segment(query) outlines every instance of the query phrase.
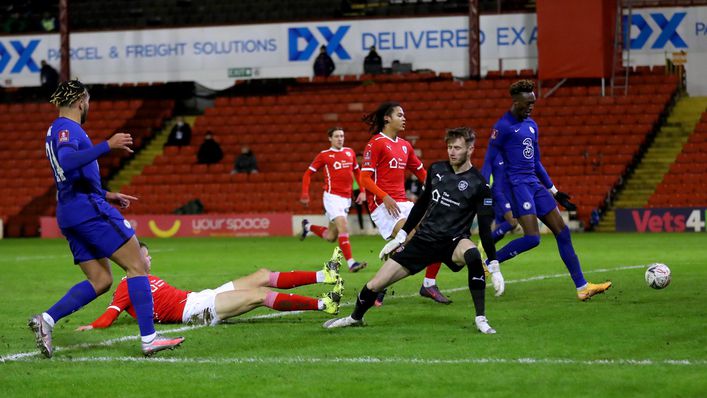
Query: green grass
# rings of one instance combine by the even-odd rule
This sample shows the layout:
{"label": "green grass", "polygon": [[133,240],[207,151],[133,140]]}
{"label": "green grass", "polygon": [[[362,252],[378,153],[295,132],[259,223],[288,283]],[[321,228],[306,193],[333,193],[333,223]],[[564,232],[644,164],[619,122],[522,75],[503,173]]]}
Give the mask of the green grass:
{"label": "green grass", "polygon": [[[0,388],[4,397],[25,396],[176,396],[253,396],[402,397],[435,396],[542,397],[601,396],[605,397],[650,396],[695,397],[707,395],[707,326],[705,293],[707,248],[703,234],[577,234],[572,237],[589,281],[613,280],[614,288],[586,303],[578,301],[553,239],[546,235],[538,248],[502,265],[507,284],[505,296],[496,298],[489,282],[487,316],[499,334],[483,336],[474,329],[472,305],[466,286],[466,270],[455,275],[443,267],[438,283],[455,302],[447,307],[417,296],[421,274],[394,285],[383,307],[366,314],[367,327],[327,331],[320,326],[329,317],[321,313],[284,314],[261,308],[223,325],[180,330],[187,339],[182,348],[143,360],[136,340],[114,340],[138,334],[135,321],[124,313],[110,329],[76,333],[73,328],[90,322],[103,312],[110,299],[109,293],[58,323],[54,333],[55,357],[49,361],[34,354],[34,339],[25,324],[29,315],[46,309],[83,276],[72,263],[65,240],[0,240],[0,357]],[[280,270],[319,268],[334,246],[315,238],[302,243],[293,238],[189,239],[150,240],[154,273],[177,287],[193,290],[212,288],[262,267]],[[341,314],[349,314],[354,295],[378,268],[377,254],[383,243],[378,237],[352,237],[355,256],[372,264],[359,274],[344,274],[347,289]],[[669,288],[658,291],[646,287],[641,266],[660,261],[670,265],[674,277]],[[315,295],[326,290],[321,285],[293,289],[300,294]],[[159,330],[183,329],[183,325],[158,325]],[[114,266],[116,280],[123,273]]]}

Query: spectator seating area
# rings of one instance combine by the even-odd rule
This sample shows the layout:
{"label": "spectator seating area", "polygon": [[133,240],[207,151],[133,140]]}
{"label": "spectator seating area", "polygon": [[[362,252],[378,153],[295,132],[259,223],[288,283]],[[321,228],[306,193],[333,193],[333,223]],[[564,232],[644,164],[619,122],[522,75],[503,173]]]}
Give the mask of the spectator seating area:
{"label": "spectator seating area", "polygon": [[[478,137],[472,162],[480,168],[492,125],[511,106],[507,90],[513,79],[503,78],[461,82],[453,80],[448,74],[411,74],[392,76],[364,76],[358,81],[354,77],[305,83],[291,86],[288,95],[239,97],[222,97],[196,121],[191,147],[169,148],[126,187],[124,192],[139,194],[143,199],[130,210],[144,214],[170,212],[194,198],[200,198],[208,212],[291,212],[304,211],[298,203],[302,174],[316,154],[329,146],[325,130],[332,126],[341,125],[346,130],[346,145],[361,153],[370,135],[360,118],[366,113],[374,110],[382,99],[399,99],[406,111],[407,129],[403,136],[412,141],[426,165],[447,157],[442,139],[445,128],[466,125],[474,127]],[[621,178],[658,122],[677,86],[677,80],[658,71],[633,77],[628,97],[601,97],[599,86],[563,86],[549,98],[540,98],[533,113],[540,126],[543,163],[559,188],[572,194],[579,207],[578,216],[587,225],[592,210],[603,205],[605,199]],[[206,130],[211,130],[227,156],[219,165],[195,165],[195,153]],[[261,173],[252,175],[229,174],[235,158],[244,144],[252,148],[257,157]],[[322,211],[318,174],[312,185],[312,202],[307,212]]]}
{"label": "spectator seating area", "polygon": [[648,207],[678,207],[695,206],[704,207],[707,203],[707,112],[704,112],[694,131],[684,145],[682,151],[678,156],[676,162],[671,165],[669,172],[665,175],[648,202]]}
{"label": "spectator seating area", "polygon": [[[0,155],[6,170],[0,177],[0,216],[6,225],[6,234],[10,236],[33,236],[37,234],[39,215],[55,215],[55,184],[49,168],[44,146],[44,134],[57,115],[56,107],[48,103],[19,103],[17,104],[0,104],[0,123],[11,128],[3,134],[4,138],[0,143]],[[92,100],[89,115],[84,127],[95,143],[105,139],[118,130],[130,132],[134,138],[134,148],[139,150],[153,134],[154,129],[160,126],[164,118],[170,116],[173,105],[173,100],[122,100],[118,101],[104,100]],[[102,177],[108,177],[120,168],[124,159],[130,156],[129,152],[116,152],[99,159]]]}

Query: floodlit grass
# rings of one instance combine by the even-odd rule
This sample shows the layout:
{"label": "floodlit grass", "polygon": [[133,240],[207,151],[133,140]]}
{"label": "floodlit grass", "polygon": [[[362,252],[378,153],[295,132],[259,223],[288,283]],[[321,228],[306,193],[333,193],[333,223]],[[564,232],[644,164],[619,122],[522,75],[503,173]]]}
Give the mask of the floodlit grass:
{"label": "floodlit grass", "polygon": [[[552,237],[545,235],[539,248],[501,265],[507,282],[506,295],[497,299],[488,283],[487,316],[499,334],[483,336],[474,328],[472,305],[466,285],[466,271],[455,274],[443,267],[438,284],[455,302],[447,307],[417,296],[422,274],[395,284],[382,309],[373,308],[366,316],[367,327],[327,331],[320,326],[329,316],[317,312],[290,314],[260,308],[220,326],[187,328],[182,325],[158,325],[158,330],[184,335],[187,339],[182,348],[144,360],[139,351],[136,322],[124,313],[110,329],[75,333],[75,327],[90,322],[103,312],[111,297],[109,293],[58,323],[54,333],[55,355],[51,360],[40,358],[26,324],[28,315],[46,310],[73,284],[83,279],[80,270],[73,265],[64,240],[0,240],[0,357],[0,386],[3,396],[207,396],[301,396],[354,397],[479,396],[567,397],[572,396],[635,397],[658,396],[694,397],[707,395],[706,251],[704,234],[577,234],[572,237],[587,278],[592,281],[613,280],[614,288],[588,302],[579,302]],[[294,238],[189,239],[148,240],[153,258],[153,272],[177,287],[192,290],[212,288],[265,266],[274,270],[319,269],[334,246],[314,237],[301,242]],[[344,273],[347,288],[341,314],[349,314],[357,290],[378,270],[377,254],[384,242],[378,237],[352,237],[355,258],[371,263],[368,268],[357,274]],[[648,288],[642,279],[646,264],[666,262],[674,273],[670,287],[660,291]],[[314,296],[326,291],[326,286],[310,286],[290,291]],[[116,280],[123,271],[114,265]]]}

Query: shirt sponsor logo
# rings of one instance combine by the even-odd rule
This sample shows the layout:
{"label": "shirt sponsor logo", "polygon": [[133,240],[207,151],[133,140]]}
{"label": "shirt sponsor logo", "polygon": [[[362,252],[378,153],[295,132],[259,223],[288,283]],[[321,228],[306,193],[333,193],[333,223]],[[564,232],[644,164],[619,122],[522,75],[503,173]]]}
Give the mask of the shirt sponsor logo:
{"label": "shirt sponsor logo", "polygon": [[59,137],[58,141],[61,142],[68,142],[69,140],[70,135],[68,130],[63,130],[59,132]]}

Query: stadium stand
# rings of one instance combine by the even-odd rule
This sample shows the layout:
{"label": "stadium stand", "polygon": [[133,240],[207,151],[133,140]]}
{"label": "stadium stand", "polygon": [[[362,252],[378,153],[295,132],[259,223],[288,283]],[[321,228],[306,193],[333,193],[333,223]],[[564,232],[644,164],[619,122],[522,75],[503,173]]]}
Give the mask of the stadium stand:
{"label": "stadium stand", "polygon": [[[360,120],[363,114],[374,109],[382,99],[399,98],[406,112],[409,127],[404,136],[411,140],[426,164],[446,157],[445,150],[438,145],[445,128],[463,125],[473,126],[479,135],[473,160],[475,165],[481,165],[491,126],[509,107],[507,88],[513,80],[501,77],[477,81],[454,81],[449,74],[426,74],[368,76],[310,81],[304,77],[289,88],[288,94],[244,97],[220,97],[196,122],[192,147],[169,148],[123,190],[128,193],[138,193],[145,199],[131,208],[131,212],[144,214],[170,212],[192,199],[198,198],[204,203],[207,212],[257,212],[296,211],[300,209],[297,200],[301,175],[316,153],[325,148],[324,133],[329,126],[340,125],[346,130],[346,145],[360,152],[370,136]],[[541,127],[543,146],[543,162],[557,185],[572,193],[579,207],[578,216],[587,226],[592,210],[602,207],[659,123],[677,89],[677,79],[657,72],[632,78],[629,95],[624,97],[601,97],[599,86],[581,85],[562,87],[551,97],[539,99],[534,116]],[[214,132],[227,156],[220,164],[207,166],[194,164],[196,148],[207,129]],[[232,163],[242,145],[249,145],[258,156],[261,173],[253,175],[230,174]],[[311,211],[321,211],[320,197],[313,196]]]}
{"label": "stadium stand", "polygon": [[707,202],[707,111],[702,113],[699,122],[683,147],[675,162],[671,165],[668,173],[664,175],[663,179],[648,201],[648,207],[669,207],[704,206]]}
{"label": "stadium stand", "polygon": [[[20,236],[34,236],[38,234],[39,222],[38,217],[42,215],[55,215],[55,186],[48,168],[44,148],[40,144],[27,146],[28,137],[38,137],[41,132],[45,132],[56,116],[56,108],[48,103],[15,103],[13,104],[0,104],[0,122],[14,128],[3,135],[5,139],[0,142],[0,157],[7,172],[0,176],[0,215],[6,226],[6,235],[11,237]],[[91,104],[91,109],[85,128],[95,142],[107,138],[116,131],[123,130],[130,131],[134,138],[134,148],[139,150],[152,135],[154,130],[162,124],[163,119],[171,115],[174,100],[93,100]],[[126,153],[112,153],[99,160],[102,177],[108,178],[121,167],[123,163],[130,155]],[[36,138],[31,141],[38,143]]]}

